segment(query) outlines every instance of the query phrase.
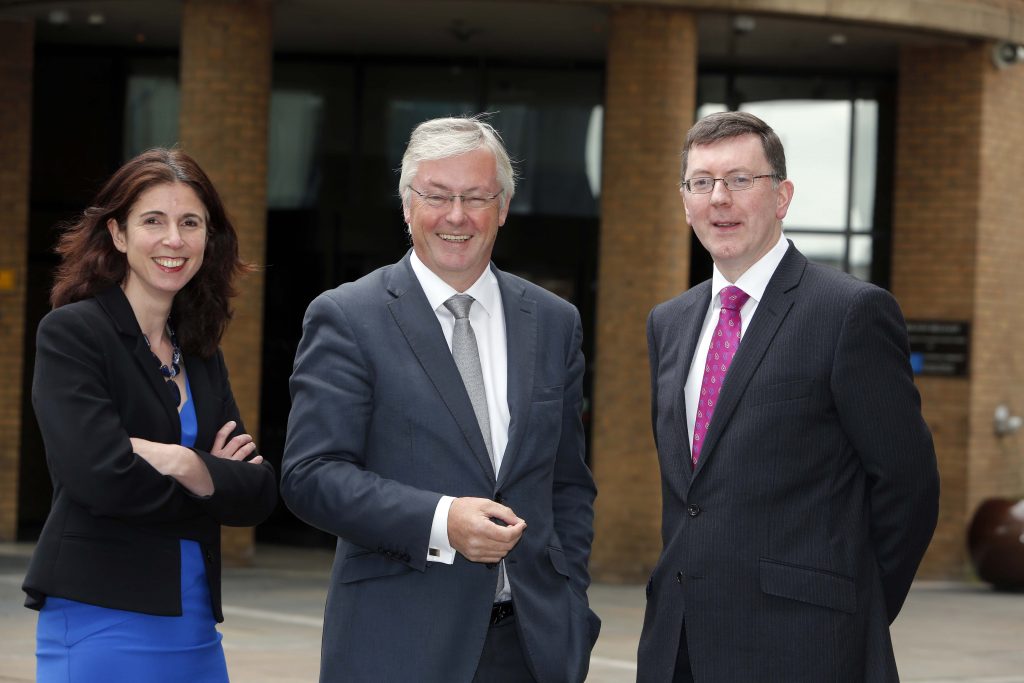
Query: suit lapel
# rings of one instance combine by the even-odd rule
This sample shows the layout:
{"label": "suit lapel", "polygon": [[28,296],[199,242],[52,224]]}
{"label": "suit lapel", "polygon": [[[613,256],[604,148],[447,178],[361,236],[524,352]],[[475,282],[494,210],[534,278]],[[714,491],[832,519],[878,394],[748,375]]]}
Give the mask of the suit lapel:
{"label": "suit lapel", "polygon": [[141,373],[158,397],[168,420],[178,432],[180,440],[180,419],[172,394],[165,385],[165,380],[158,370],[159,365],[149,347],[127,299],[119,286],[113,286],[96,294],[96,299],[111,319],[135,360]]}
{"label": "suit lapel", "polygon": [[498,269],[493,268],[499,284],[505,320],[507,356],[507,396],[510,418],[508,441],[503,457],[498,479],[499,488],[508,477],[508,473],[522,443],[532,397],[537,346],[536,302],[525,297],[525,288]]}
{"label": "suit lapel", "polygon": [[668,377],[669,386],[676,386],[680,389],[673,406],[673,418],[671,422],[676,431],[676,439],[684,446],[680,450],[681,457],[671,459],[670,466],[677,469],[678,477],[672,480],[689,483],[692,476],[691,459],[691,441],[688,430],[687,409],[685,397],[685,387],[692,361],[702,363],[707,350],[697,349],[701,329],[710,301],[710,280],[699,285],[695,288],[689,305],[679,311],[677,319],[670,322],[666,328],[670,334],[677,334],[676,339],[679,346],[675,352],[678,358],[676,377]]}
{"label": "suit lapel", "polygon": [[447,345],[439,322],[414,274],[407,254],[403,260],[391,267],[388,277],[387,289],[394,298],[388,303],[388,308],[425,373],[433,384],[461,430],[469,446],[487,477],[495,479],[494,473],[469,396]]}
{"label": "suit lapel", "polygon": [[742,340],[727,374],[694,474],[698,474],[707,460],[714,455],[715,446],[728,424],[749,382],[762,361],[776,333],[794,303],[797,288],[806,264],[806,259],[791,244],[769,282],[762,299],[759,303],[749,330],[743,333]]}

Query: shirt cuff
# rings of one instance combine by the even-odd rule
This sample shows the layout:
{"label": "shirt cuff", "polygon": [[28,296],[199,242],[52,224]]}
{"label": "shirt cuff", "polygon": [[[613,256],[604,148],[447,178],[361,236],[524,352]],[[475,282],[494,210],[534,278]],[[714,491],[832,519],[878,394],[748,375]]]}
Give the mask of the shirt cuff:
{"label": "shirt cuff", "polygon": [[449,542],[447,531],[447,524],[450,507],[454,501],[454,497],[448,496],[442,496],[436,507],[431,528],[427,557],[427,562],[438,562],[446,564],[454,564],[455,551]]}

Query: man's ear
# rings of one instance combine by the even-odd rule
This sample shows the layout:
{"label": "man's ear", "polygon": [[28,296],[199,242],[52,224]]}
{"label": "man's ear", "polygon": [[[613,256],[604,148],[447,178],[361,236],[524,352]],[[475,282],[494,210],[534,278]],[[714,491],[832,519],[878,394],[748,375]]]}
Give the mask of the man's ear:
{"label": "man's ear", "polygon": [[124,233],[114,218],[110,218],[107,222],[107,227],[112,239],[114,245],[117,250],[123,253],[127,252],[127,246]]}
{"label": "man's ear", "polygon": [[686,204],[686,193],[685,188],[681,186],[679,189],[679,192],[684,204],[684,211],[686,219],[687,225],[692,226],[692,222],[690,218],[688,206]]}
{"label": "man's ear", "polygon": [[511,197],[507,197],[503,203],[504,205],[499,209],[498,222],[498,228],[502,227],[505,223],[509,212]]}
{"label": "man's ear", "polygon": [[794,186],[791,180],[787,179],[780,182],[777,192],[777,201],[776,216],[777,220],[782,220],[787,215],[789,206],[793,196]]}

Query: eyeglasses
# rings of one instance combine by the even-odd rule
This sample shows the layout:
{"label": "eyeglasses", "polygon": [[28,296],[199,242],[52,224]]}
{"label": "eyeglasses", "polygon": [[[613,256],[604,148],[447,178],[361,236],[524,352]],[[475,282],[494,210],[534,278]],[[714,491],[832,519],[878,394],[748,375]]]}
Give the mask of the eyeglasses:
{"label": "eyeglasses", "polygon": [[431,194],[423,193],[408,185],[409,189],[420,197],[424,203],[433,208],[439,208],[453,206],[457,199],[461,201],[463,209],[468,210],[482,210],[492,205],[497,198],[501,195],[501,191],[491,196],[477,196],[455,195]]}
{"label": "eyeglasses", "polygon": [[723,178],[701,177],[692,178],[682,182],[682,186],[692,193],[697,194],[705,194],[713,192],[716,181],[722,181],[726,188],[731,191],[739,191],[751,189],[757,179],[764,178],[782,179],[776,174],[763,174],[759,175],[741,174],[733,174]]}

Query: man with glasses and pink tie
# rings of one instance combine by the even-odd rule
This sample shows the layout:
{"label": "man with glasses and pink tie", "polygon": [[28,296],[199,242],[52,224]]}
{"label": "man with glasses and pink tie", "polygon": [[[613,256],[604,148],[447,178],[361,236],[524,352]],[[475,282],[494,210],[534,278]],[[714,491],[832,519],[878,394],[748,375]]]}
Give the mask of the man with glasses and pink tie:
{"label": "man with glasses and pink tie", "polygon": [[654,308],[648,320],[654,430],[662,476],[664,549],[647,585],[647,606],[638,655],[639,683],[805,682],[856,683],[899,681],[888,628],[901,606],[936,525],[938,509],[938,476],[934,449],[911,372],[906,327],[898,305],[890,293],[831,268],[809,262],[781,232],[794,191],[779,138],[767,124],[749,113],[729,112],[705,116],[688,133],[683,150],[681,193],[688,223],[714,260],[713,278]]}
{"label": "man with glasses and pink tie", "polygon": [[581,319],[572,304],[491,264],[492,249],[514,193],[514,176],[507,152],[493,127],[477,119],[447,118],[421,123],[413,132],[403,159],[399,190],[412,248],[401,261],[322,294],[309,306],[291,380],[292,403],[282,469],[282,497],[301,519],[339,537],[325,616],[321,664],[322,683],[581,683],[601,624],[587,602],[595,486],[585,462],[581,414],[583,365]]}

